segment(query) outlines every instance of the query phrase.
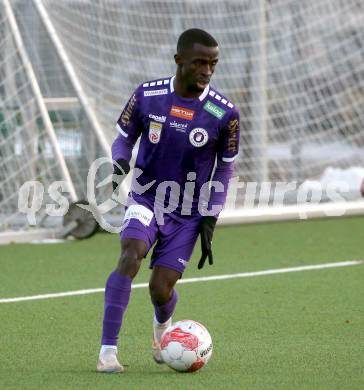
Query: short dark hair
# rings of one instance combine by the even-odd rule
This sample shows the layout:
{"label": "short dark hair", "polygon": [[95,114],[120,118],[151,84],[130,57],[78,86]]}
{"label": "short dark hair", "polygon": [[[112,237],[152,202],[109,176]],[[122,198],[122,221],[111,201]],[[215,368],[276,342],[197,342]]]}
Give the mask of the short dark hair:
{"label": "short dark hair", "polygon": [[218,45],[217,41],[207,32],[201,29],[193,28],[194,29],[189,29],[183,32],[180,36],[177,43],[177,53],[181,53],[193,47],[194,44],[197,43],[210,47],[217,47]]}

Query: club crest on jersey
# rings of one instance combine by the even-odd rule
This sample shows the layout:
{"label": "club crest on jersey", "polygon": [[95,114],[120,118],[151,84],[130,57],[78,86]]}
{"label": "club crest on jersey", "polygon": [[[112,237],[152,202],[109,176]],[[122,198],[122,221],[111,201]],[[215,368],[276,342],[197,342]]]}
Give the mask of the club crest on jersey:
{"label": "club crest on jersey", "polygon": [[189,135],[189,139],[192,145],[196,147],[200,147],[204,146],[207,143],[208,139],[208,134],[206,130],[202,128],[196,128],[192,130]]}
{"label": "club crest on jersey", "polygon": [[159,143],[161,135],[162,126],[163,126],[162,124],[157,122],[151,121],[149,127],[149,140],[154,144],[155,144]]}

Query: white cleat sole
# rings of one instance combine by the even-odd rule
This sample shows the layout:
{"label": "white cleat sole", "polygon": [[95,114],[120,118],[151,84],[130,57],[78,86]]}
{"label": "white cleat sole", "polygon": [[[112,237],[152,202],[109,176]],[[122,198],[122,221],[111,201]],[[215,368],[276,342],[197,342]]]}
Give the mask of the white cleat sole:
{"label": "white cleat sole", "polygon": [[97,372],[104,373],[112,374],[113,373],[123,373],[124,371],[124,370],[123,366],[119,365],[120,366],[108,366],[99,361],[97,365]]}

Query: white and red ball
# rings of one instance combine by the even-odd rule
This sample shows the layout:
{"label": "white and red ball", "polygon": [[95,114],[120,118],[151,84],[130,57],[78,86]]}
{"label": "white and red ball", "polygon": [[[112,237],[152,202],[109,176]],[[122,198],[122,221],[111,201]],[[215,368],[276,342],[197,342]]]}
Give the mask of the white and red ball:
{"label": "white and red ball", "polygon": [[213,346],[211,337],[207,329],[201,324],[192,320],[181,320],[168,327],[161,337],[161,354],[164,361],[168,366],[178,371],[187,372],[197,371],[205,365],[211,357]]}

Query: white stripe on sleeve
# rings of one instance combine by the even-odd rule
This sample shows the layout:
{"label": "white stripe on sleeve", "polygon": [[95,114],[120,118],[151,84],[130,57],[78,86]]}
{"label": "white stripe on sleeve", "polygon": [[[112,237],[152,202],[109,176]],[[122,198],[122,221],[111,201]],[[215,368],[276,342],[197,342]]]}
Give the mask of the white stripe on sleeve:
{"label": "white stripe on sleeve", "polygon": [[225,162],[231,162],[235,160],[238,155],[237,153],[235,156],[231,157],[222,157],[222,161]]}
{"label": "white stripe on sleeve", "polygon": [[117,131],[123,136],[126,138],[128,137],[128,134],[122,129],[118,123],[117,122],[116,127]]}

